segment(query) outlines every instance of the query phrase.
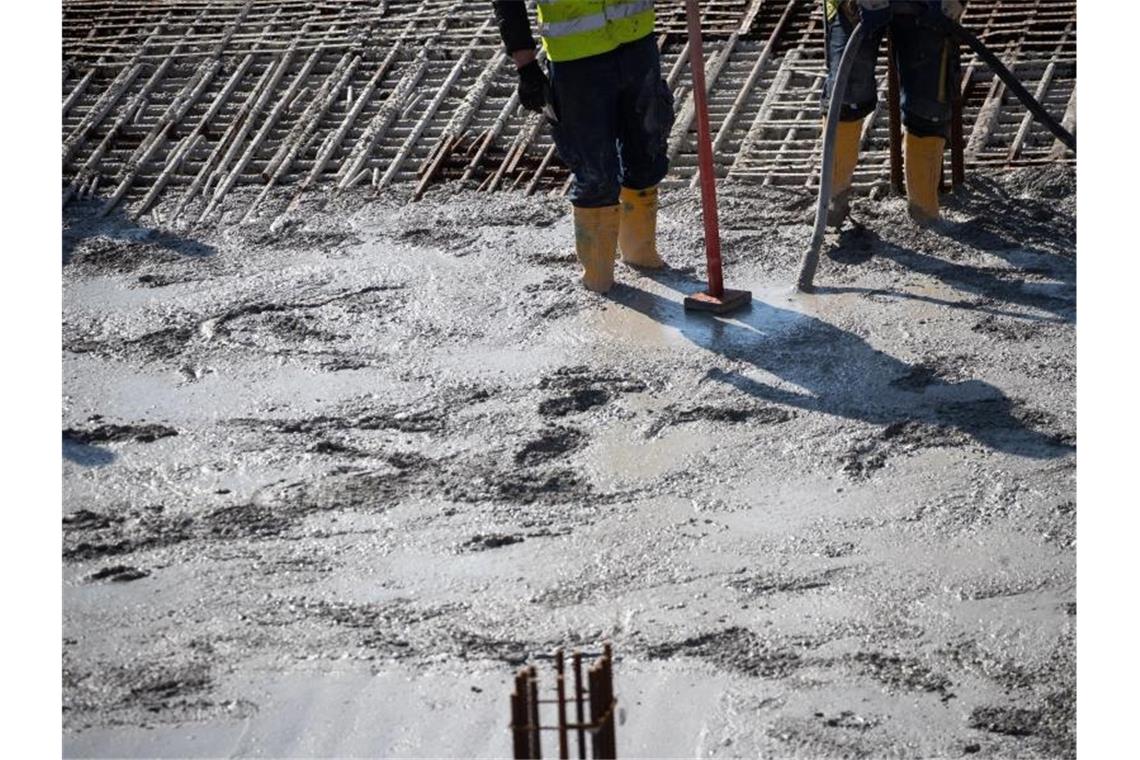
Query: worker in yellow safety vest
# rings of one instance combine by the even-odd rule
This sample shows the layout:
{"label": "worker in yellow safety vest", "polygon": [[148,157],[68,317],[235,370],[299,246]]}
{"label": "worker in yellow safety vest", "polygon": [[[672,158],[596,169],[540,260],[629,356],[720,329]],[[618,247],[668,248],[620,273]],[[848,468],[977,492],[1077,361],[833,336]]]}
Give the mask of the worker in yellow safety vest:
{"label": "worker in yellow safety vest", "polygon": [[624,263],[657,269],[665,265],[656,249],[657,186],[668,170],[667,143],[674,119],[672,94],[661,76],[660,56],[654,33],[655,15],[652,0],[539,0],[537,4],[538,28],[547,60],[547,72],[540,65],[526,5],[522,0],[494,0],[493,7],[505,48],[518,69],[518,97],[524,108],[548,114],[558,154],[574,175],[569,195],[573,207],[576,253],[584,271],[582,281],[588,289],[604,293],[612,286],[618,250]]}

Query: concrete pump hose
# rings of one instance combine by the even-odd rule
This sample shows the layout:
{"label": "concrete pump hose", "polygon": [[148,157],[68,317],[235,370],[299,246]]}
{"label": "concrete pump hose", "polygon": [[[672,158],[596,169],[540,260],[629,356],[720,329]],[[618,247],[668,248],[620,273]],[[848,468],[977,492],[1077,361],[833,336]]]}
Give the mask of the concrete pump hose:
{"label": "concrete pump hose", "polygon": [[945,16],[938,16],[941,22],[949,33],[969,46],[1003,81],[1038,121],[1045,125],[1049,130],[1071,150],[1076,153],[1076,138],[1053,118],[991,51],[974,35],[957,22]]}
{"label": "concrete pump hose", "polygon": [[816,220],[811,243],[802,260],[796,287],[800,292],[810,292],[818,265],[820,251],[826,230],[827,212],[831,193],[835,146],[838,123],[849,76],[865,33],[863,23],[858,23],[853,30],[846,45],[834,78],[825,127]]}

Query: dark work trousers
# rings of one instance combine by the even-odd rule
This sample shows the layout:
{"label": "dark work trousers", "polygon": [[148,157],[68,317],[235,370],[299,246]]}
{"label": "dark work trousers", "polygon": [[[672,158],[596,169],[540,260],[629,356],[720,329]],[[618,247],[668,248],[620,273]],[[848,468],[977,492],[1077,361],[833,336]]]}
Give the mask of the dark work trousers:
{"label": "dark work trousers", "polygon": [[575,207],[589,208],[617,205],[621,186],[639,190],[657,185],[668,171],[667,144],[674,119],[672,94],[661,76],[659,51],[653,34],[606,53],[570,61],[548,63],[554,104],[560,122],[552,127],[556,151],[574,175],[569,197]]}
{"label": "dark work trousers", "polygon": [[[950,114],[950,88],[957,79],[957,47],[945,32],[918,16],[896,12],[889,24],[900,84],[900,100],[903,122],[909,132],[920,137],[940,136],[947,137]],[[840,117],[844,121],[861,119],[873,111],[878,98],[875,67],[881,42],[887,27],[882,27],[865,37],[851,71]],[[841,9],[826,26],[828,75],[824,92],[823,107],[825,116],[834,76],[855,23]],[[914,7],[925,3],[905,3]]]}

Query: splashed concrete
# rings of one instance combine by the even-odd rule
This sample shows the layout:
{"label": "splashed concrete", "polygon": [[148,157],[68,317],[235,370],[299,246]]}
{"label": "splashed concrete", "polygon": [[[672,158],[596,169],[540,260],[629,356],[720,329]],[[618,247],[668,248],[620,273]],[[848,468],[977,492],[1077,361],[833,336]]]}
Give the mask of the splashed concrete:
{"label": "splashed concrete", "polygon": [[[615,680],[627,721],[617,730],[620,756],[1072,757],[1075,605],[1074,468],[1075,179],[1067,169],[975,177],[934,229],[911,226],[902,200],[855,201],[854,224],[829,240],[814,296],[793,295],[787,287],[810,232],[807,194],[727,184],[721,191],[728,284],[754,290],[754,307],[724,319],[686,315],[680,304],[703,270],[696,194],[664,195],[660,239],[672,270],[648,274],[619,266],[617,287],[605,298],[581,290],[561,200],[442,191],[417,204],[349,197],[332,207],[181,238],[120,219],[98,222],[77,207],[64,229],[64,732],[68,756],[501,755],[508,751],[506,694],[513,667],[557,645],[613,640],[619,657]],[[126,567],[130,582],[105,582]]]}

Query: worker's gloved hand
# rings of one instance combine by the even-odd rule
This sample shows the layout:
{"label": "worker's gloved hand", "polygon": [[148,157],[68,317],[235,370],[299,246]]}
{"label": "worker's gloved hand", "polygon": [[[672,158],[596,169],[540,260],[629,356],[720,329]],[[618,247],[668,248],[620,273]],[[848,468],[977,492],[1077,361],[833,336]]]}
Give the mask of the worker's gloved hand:
{"label": "worker's gloved hand", "polygon": [[537,61],[532,61],[518,69],[519,82],[518,87],[519,100],[526,109],[536,112],[542,112],[549,99],[550,82]]}
{"label": "worker's gloved hand", "polygon": [[892,12],[890,0],[857,0],[859,9],[860,21],[868,32],[880,27],[884,26],[890,22],[892,16]]}

